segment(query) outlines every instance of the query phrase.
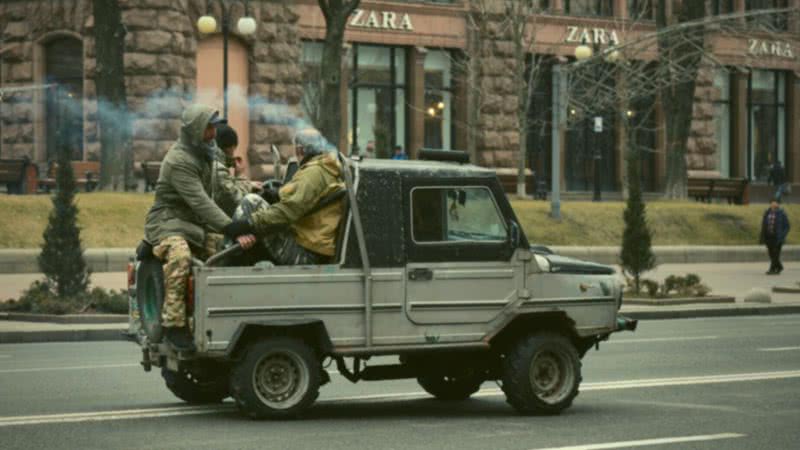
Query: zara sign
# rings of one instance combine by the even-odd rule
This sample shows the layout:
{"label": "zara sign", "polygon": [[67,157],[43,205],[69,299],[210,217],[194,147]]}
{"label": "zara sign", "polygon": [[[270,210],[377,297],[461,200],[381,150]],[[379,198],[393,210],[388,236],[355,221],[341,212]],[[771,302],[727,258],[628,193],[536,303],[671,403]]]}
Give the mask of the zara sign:
{"label": "zara sign", "polygon": [[748,40],[748,52],[749,54],[757,57],[772,56],[789,59],[794,59],[795,57],[791,43],[778,41],[770,41],[752,38]]}
{"label": "zara sign", "polygon": [[385,11],[379,11],[360,9],[356,9],[351,16],[349,23],[349,27],[407,31],[415,31],[409,14],[405,13],[400,14],[395,12]]}
{"label": "zara sign", "polygon": [[591,44],[593,43],[607,45],[605,44],[619,45],[620,41],[616,30],[611,30],[603,28],[593,28],[573,26],[567,26],[567,35],[564,42],[571,43],[581,43],[585,42]]}

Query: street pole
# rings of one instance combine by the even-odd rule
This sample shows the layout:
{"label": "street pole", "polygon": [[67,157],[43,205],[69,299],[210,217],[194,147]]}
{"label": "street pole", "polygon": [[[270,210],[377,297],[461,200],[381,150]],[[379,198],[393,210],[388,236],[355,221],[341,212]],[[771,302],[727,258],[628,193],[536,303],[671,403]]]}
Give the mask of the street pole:
{"label": "street pole", "polygon": [[[601,166],[600,168],[601,154],[599,144],[599,133],[602,132],[602,117],[598,115],[594,117],[593,132],[593,140],[594,151],[593,155],[594,173],[593,182],[594,186],[593,201],[598,202],[601,200],[601,185],[600,180]],[[600,75],[598,64],[595,64],[594,71],[594,79],[595,83],[599,83]],[[598,56],[599,46],[596,41],[593,46],[593,54]]]}
{"label": "street pole", "polygon": [[553,65],[552,78],[552,114],[551,137],[551,208],[550,217],[557,220],[561,220],[560,205],[560,155],[562,123],[562,110],[564,106],[562,100],[564,91],[562,67],[557,63]]}
{"label": "street pole", "polygon": [[223,118],[228,120],[228,52],[229,30],[229,11],[225,4],[225,2],[221,0],[220,2],[223,16],[222,19],[223,49]]}

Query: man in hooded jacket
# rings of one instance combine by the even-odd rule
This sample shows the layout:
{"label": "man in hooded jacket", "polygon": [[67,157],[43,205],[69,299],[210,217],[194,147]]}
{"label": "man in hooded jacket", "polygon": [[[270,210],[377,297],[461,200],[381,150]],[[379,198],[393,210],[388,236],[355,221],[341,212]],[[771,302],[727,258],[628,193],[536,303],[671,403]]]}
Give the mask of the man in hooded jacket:
{"label": "man in hooded jacket", "polygon": [[216,111],[205,105],[195,104],[190,106],[183,112],[180,137],[167,153],[162,162],[155,190],[155,201],[147,215],[145,226],[145,238],[153,247],[153,254],[164,262],[165,296],[162,309],[162,324],[165,340],[178,351],[190,351],[195,347],[187,323],[184,299],[193,255],[206,259],[216,252],[222,238],[220,232],[231,238],[239,240],[244,248],[253,244],[244,236],[251,232],[251,226],[245,221],[232,221],[214,201],[216,182],[215,164],[217,147],[214,143],[216,124],[223,123]]}

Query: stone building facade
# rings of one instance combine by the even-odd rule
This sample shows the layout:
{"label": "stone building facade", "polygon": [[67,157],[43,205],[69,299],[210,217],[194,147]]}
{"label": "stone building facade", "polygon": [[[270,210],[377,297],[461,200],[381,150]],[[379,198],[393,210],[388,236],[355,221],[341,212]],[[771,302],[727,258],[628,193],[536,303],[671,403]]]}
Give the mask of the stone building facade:
{"label": "stone building facade", "polygon": [[[526,138],[527,151],[519,151],[521,137],[515,120],[519,96],[511,75],[519,62],[514,59],[512,39],[500,22],[500,11],[489,19],[477,48],[472,3],[464,0],[364,0],[348,22],[343,73],[340,150],[387,157],[397,146],[413,157],[419,148],[467,149],[469,141],[476,143],[475,163],[511,172],[521,157],[538,178],[551,182],[551,155],[558,154],[562,173],[555,174],[566,191],[588,191],[593,180],[591,130],[574,129],[562,133],[561,147],[554,152],[549,143],[554,130],[545,126]],[[749,40],[718,42],[712,56],[732,69],[726,74],[707,66],[698,75],[687,161],[691,176],[741,177],[763,185],[765,161],[777,158],[785,164],[790,181],[800,182],[800,67],[797,45],[800,23],[791,23],[781,40],[751,49]],[[80,42],[80,82],[82,146],[78,159],[92,160],[98,158],[93,25],[91,0],[34,0],[0,2],[0,86],[5,90],[0,109],[0,158],[27,157],[42,163],[48,159],[48,140],[53,132],[48,112],[48,57],[53,57],[54,43],[64,39]],[[125,64],[128,101],[135,114],[132,149],[136,162],[159,160],[178,135],[181,108],[203,88],[205,71],[220,71],[205,51],[220,33],[205,37],[197,31],[197,19],[206,12],[207,0],[119,0],[127,30]],[[262,122],[255,99],[287,106],[294,113],[311,115],[303,106],[309,92],[308,74],[318,67],[325,24],[316,0],[272,1],[249,1],[249,13],[257,22],[255,36],[233,36],[244,57],[229,70],[240,73],[247,103],[245,114],[248,136],[240,149],[250,162],[252,176],[260,177],[269,171],[271,144],[277,145],[285,156],[291,154],[291,129]],[[531,54],[546,55],[562,64],[571,62],[580,33],[626,41],[656,30],[650,19],[625,32],[637,0],[549,0],[547,12],[536,18],[537,32]],[[600,135],[603,190],[621,191],[625,143],[614,124]],[[646,190],[663,190],[665,163],[663,114],[656,113],[649,140],[653,150],[643,170]],[[707,0],[709,13],[746,12],[752,3],[745,0]],[[534,90],[539,118],[546,124],[552,86],[546,77]],[[474,79],[468,77],[464,55],[479,49],[482,58]],[[232,25],[245,14],[243,1],[229,1]],[[220,2],[212,1],[210,14],[221,20]],[[777,4],[800,9],[800,0],[786,0]],[[501,1],[485,3],[502,7]],[[653,96],[652,103],[666,101]]]}

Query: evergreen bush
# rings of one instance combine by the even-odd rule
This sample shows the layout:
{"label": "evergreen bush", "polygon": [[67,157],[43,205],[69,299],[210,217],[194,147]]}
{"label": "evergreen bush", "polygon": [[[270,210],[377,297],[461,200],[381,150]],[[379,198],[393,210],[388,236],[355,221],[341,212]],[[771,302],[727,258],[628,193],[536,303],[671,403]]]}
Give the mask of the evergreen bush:
{"label": "evergreen bush", "polygon": [[640,171],[640,159],[638,155],[639,150],[634,147],[628,151],[627,171],[628,197],[623,215],[624,227],[621,254],[621,264],[623,271],[634,279],[634,287],[636,295],[640,293],[640,278],[641,274],[656,267],[656,260],[652,251],[650,230],[647,224],[645,205],[642,198]]}

